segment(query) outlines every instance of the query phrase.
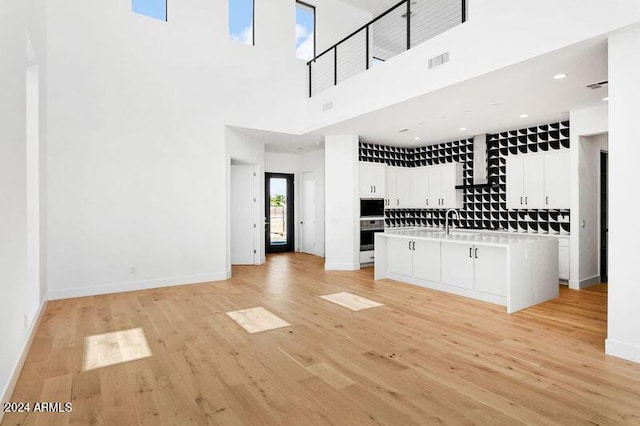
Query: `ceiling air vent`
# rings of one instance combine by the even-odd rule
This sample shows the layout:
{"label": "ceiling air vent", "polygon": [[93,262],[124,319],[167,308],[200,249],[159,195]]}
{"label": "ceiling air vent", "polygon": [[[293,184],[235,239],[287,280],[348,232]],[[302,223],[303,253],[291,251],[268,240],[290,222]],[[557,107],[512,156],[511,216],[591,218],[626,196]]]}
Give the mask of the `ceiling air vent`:
{"label": "ceiling air vent", "polygon": [[449,62],[449,52],[446,52],[442,54],[429,59],[428,62],[428,69],[431,69],[441,65],[445,63]]}
{"label": "ceiling air vent", "polygon": [[586,87],[591,89],[594,90],[599,89],[603,87],[608,85],[608,81],[600,81],[602,82],[598,82],[587,85]]}

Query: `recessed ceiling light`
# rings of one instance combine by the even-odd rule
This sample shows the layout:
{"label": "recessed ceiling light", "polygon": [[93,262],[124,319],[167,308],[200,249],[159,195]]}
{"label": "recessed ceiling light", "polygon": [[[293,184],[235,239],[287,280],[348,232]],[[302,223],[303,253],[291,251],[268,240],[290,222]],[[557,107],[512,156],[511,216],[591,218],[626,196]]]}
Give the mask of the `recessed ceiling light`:
{"label": "recessed ceiling light", "polygon": [[568,75],[565,73],[560,73],[553,76],[553,78],[557,80],[563,79],[567,77]]}
{"label": "recessed ceiling light", "polygon": [[409,131],[409,129],[407,128],[402,129],[398,130],[398,132],[403,133]]}
{"label": "recessed ceiling light", "polygon": [[422,138],[419,137],[414,137],[414,140],[418,141]]}
{"label": "recessed ceiling light", "polygon": [[605,101],[609,101],[609,97],[607,97],[609,96],[605,97],[601,100]]}
{"label": "recessed ceiling light", "polygon": [[528,114],[522,114],[521,113],[520,118],[527,118],[529,117]]}
{"label": "recessed ceiling light", "polygon": [[490,107],[496,107],[500,105],[500,103],[496,102],[489,104]]}
{"label": "recessed ceiling light", "polygon": [[459,130],[461,131],[465,131],[468,129],[465,127],[460,127]]}

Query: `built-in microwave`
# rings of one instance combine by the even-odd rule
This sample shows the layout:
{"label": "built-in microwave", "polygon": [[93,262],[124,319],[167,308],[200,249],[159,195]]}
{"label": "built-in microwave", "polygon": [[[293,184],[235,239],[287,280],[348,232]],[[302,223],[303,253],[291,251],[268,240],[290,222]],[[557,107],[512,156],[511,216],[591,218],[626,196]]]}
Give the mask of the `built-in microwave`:
{"label": "built-in microwave", "polygon": [[360,199],[360,217],[384,217],[384,199]]}

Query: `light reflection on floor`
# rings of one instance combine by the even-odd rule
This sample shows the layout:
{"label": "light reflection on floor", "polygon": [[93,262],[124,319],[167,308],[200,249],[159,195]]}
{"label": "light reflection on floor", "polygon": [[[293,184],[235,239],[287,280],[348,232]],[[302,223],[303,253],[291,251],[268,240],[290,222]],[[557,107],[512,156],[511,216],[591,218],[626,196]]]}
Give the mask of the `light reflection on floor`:
{"label": "light reflection on floor", "polygon": [[151,357],[152,353],[142,328],[135,328],[137,329],[124,330],[85,337],[85,348],[83,366],[83,371],[86,371],[126,362]]}

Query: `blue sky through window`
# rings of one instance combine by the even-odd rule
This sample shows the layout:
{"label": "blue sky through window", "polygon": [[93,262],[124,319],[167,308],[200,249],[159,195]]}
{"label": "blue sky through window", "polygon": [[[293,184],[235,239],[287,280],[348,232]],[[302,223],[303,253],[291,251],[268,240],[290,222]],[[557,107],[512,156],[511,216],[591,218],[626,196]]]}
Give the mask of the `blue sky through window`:
{"label": "blue sky through window", "polygon": [[229,0],[229,32],[231,39],[240,42],[244,44],[253,45],[253,23],[254,19],[253,14],[253,0]]}
{"label": "blue sky through window", "polygon": [[301,3],[296,3],[296,56],[301,59],[308,60],[312,59],[315,55],[315,45],[314,40],[315,36],[314,19],[314,9]]}
{"label": "blue sky through window", "polygon": [[167,21],[167,0],[132,0],[132,8],[134,12],[158,19],[163,21]]}

